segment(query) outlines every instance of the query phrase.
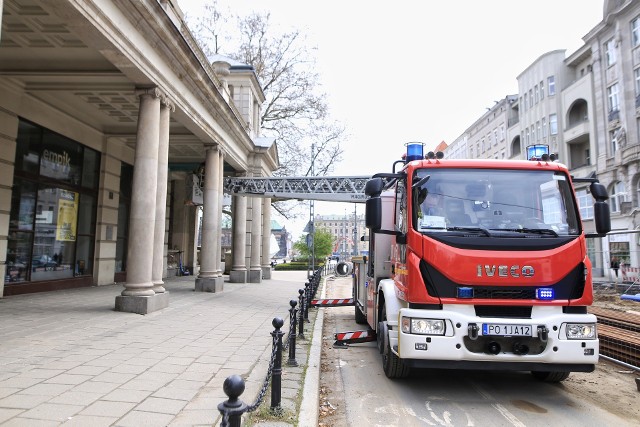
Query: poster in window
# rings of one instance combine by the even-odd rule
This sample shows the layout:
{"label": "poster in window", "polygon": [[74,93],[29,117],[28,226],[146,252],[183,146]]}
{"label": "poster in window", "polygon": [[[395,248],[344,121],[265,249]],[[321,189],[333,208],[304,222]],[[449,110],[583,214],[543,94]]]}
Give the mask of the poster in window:
{"label": "poster in window", "polygon": [[60,190],[60,196],[58,200],[58,210],[57,221],[56,240],[61,241],[76,241],[77,211],[78,213],[78,201],[79,197],[78,193],[64,190]]}

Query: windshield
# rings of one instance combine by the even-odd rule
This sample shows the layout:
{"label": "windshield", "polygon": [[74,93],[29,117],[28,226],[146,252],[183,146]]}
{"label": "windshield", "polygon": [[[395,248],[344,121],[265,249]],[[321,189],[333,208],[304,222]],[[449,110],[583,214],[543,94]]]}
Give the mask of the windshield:
{"label": "windshield", "polygon": [[415,228],[422,232],[472,232],[481,235],[503,235],[507,232],[522,234],[535,234],[545,237],[578,235],[581,231],[569,179],[564,173],[545,170],[438,169],[418,169],[413,179],[414,185],[413,193],[415,210],[413,218]]}

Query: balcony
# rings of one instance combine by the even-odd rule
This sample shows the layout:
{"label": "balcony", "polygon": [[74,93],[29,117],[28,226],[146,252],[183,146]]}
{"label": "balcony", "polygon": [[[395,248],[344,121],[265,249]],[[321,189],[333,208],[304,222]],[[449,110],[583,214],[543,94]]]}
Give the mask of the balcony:
{"label": "balcony", "polygon": [[581,140],[585,138],[582,138],[589,135],[589,120],[584,120],[579,122],[570,124],[570,127],[566,128],[564,132],[564,139],[566,143],[571,143],[575,140]]}
{"label": "balcony", "polygon": [[616,110],[610,110],[608,114],[608,121],[610,122],[615,121],[620,119],[620,113],[619,109],[614,109]]}

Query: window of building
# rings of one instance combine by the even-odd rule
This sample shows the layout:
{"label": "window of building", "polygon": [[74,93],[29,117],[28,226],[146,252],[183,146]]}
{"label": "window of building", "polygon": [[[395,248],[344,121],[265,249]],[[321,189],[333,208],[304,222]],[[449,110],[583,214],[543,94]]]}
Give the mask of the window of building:
{"label": "window of building", "polygon": [[586,189],[576,190],[576,195],[579,207],[580,214],[582,219],[585,220],[589,219],[593,219],[594,215],[593,210],[593,205],[591,196]]}
{"label": "window of building", "polygon": [[610,206],[611,212],[620,212],[621,208],[621,203],[626,201],[626,194],[624,182],[618,181],[612,185],[610,192]]}
{"label": "window of building", "polygon": [[542,127],[542,137],[545,138],[547,137],[547,127],[546,118],[543,117],[541,121]]}
{"label": "window of building", "polygon": [[528,107],[528,93],[525,93],[524,96],[524,110],[526,111]]}
{"label": "window of building", "polygon": [[[116,249],[115,272],[118,273],[126,271],[126,265],[128,241],[128,233],[129,215],[132,195],[131,188],[131,184],[133,180],[133,166],[122,162],[121,166],[119,196],[119,200]],[[172,241],[169,241],[169,247],[172,247]],[[169,231],[169,238],[174,234]],[[168,223],[173,225],[173,220]]]}
{"label": "window of building", "polygon": [[557,135],[558,130],[557,127],[557,115],[552,113],[549,117],[549,129],[550,135]]}
{"label": "window of building", "polygon": [[497,128],[493,130],[494,138],[494,145],[497,145],[498,143],[498,132]]}
{"label": "window of building", "polygon": [[526,130],[526,137],[525,142],[526,140],[526,145],[529,145],[530,143],[530,130],[528,127]]}
{"label": "window of building", "polygon": [[544,87],[544,81],[540,81],[540,98],[541,100],[544,99],[544,92],[545,94]]}
{"label": "window of building", "polygon": [[505,127],[506,126],[502,125],[500,127],[500,141],[504,141],[505,137]]}
{"label": "window of building", "polygon": [[536,105],[539,101],[539,90],[538,85],[535,85],[534,88],[534,93],[535,103]]}
{"label": "window of building", "polygon": [[535,125],[532,125],[531,128],[531,138],[532,142],[535,142],[536,140],[536,132]]}
{"label": "window of building", "polygon": [[635,47],[639,45],[640,43],[640,17],[638,17],[631,21],[631,32],[632,46]]}
{"label": "window of building", "polygon": [[539,141],[541,138],[541,126],[540,121],[538,121],[536,122],[537,132],[537,140]]}
{"label": "window of building", "polygon": [[612,112],[619,111],[619,103],[618,92],[619,94],[618,87],[618,83],[616,83],[607,88],[608,101],[609,105],[609,111]]}
{"label": "window of building", "polygon": [[636,96],[640,95],[640,68],[636,68],[634,71],[635,91]]}
{"label": "window of building", "polygon": [[92,274],[95,234],[96,205],[99,175],[100,154],[78,143],[37,125],[21,119],[19,123],[16,150],[14,177],[10,216],[5,283],[11,283],[62,279]]}
{"label": "window of building", "polygon": [[605,44],[605,49],[606,66],[610,66],[616,63],[616,59],[615,42],[613,38],[610,38]]}
{"label": "window of building", "polygon": [[556,95],[555,94],[555,76],[550,76],[547,78],[548,94],[550,96]]}
{"label": "window of building", "polygon": [[615,137],[615,131],[617,130],[613,130],[609,131],[610,146],[611,150],[611,155],[613,155],[616,153],[617,149],[617,144],[618,146],[617,140]]}
{"label": "window of building", "polygon": [[483,154],[484,154],[486,150],[485,144],[485,140],[484,137],[481,141],[481,149]]}

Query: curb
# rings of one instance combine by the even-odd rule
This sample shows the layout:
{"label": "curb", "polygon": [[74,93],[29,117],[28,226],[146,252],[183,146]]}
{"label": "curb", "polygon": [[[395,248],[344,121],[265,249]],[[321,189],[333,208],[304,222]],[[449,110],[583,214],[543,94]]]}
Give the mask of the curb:
{"label": "curb", "polygon": [[307,366],[303,389],[303,396],[298,417],[298,427],[317,427],[319,414],[319,385],[320,365],[322,342],[322,332],[324,320],[324,308],[319,309],[315,320],[312,343],[310,347]]}

